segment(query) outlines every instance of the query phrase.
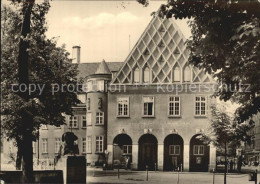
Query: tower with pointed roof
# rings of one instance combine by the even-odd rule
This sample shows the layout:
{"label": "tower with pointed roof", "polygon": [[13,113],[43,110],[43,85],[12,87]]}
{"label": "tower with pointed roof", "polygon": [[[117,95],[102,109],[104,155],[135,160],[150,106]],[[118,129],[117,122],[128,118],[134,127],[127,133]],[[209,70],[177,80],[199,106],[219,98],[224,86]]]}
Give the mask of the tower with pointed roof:
{"label": "tower with pointed roof", "polygon": [[87,113],[86,111],[87,127],[86,133],[87,153],[87,159],[88,163],[98,165],[102,165],[105,161],[104,153],[106,149],[107,141],[107,124],[108,106],[107,87],[111,79],[111,73],[108,66],[104,60],[99,64],[95,73],[87,77],[86,84],[87,82],[87,96],[86,105]]}

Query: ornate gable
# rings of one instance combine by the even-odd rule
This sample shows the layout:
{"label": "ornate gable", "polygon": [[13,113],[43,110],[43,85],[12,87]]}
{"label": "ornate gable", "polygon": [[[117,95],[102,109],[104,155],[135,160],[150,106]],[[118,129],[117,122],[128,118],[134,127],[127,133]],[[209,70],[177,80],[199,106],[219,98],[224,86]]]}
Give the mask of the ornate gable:
{"label": "ornate gable", "polygon": [[126,59],[123,65],[117,75],[112,82],[113,83],[127,84],[140,83],[148,83],[152,84],[163,83],[186,82],[202,83],[203,82],[213,82],[212,77],[197,68],[191,66],[187,63],[189,52],[186,48],[185,43],[185,39],[182,33],[176,24],[172,19],[162,19],[156,16],[151,20],[151,21],[130,53]]}

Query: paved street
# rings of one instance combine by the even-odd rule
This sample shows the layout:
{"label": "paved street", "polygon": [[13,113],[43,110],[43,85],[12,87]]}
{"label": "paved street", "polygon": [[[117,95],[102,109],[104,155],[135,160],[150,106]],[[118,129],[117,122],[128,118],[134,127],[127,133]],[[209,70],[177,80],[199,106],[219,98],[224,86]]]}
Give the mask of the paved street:
{"label": "paved street", "polygon": [[[103,184],[124,183],[128,184],[137,183],[152,183],[156,184],[160,183],[165,184],[177,184],[178,178],[178,174],[171,172],[158,172],[150,171],[148,175],[148,181],[146,181],[146,172],[142,171],[132,171],[120,170],[120,177],[118,180],[117,170],[109,171],[103,171],[100,169],[96,169],[93,173],[93,168],[88,168],[87,175],[87,184]],[[192,173],[184,172],[179,174],[179,184],[213,184],[213,177],[212,173]],[[227,177],[227,184],[254,184],[254,182],[248,180],[248,174],[229,174]],[[215,184],[223,184],[223,174],[215,174]],[[258,173],[258,179],[260,176]],[[94,172],[94,177],[93,175]]]}

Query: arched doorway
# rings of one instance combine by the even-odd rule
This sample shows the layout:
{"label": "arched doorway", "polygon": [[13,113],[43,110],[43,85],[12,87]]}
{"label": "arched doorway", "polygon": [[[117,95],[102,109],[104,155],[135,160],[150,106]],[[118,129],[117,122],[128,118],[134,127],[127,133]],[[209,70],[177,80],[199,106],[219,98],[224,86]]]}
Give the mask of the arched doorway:
{"label": "arched doorway", "polygon": [[132,140],[130,136],[126,134],[120,134],[116,136],[113,141],[113,162],[116,163],[121,163],[119,164],[124,165],[128,168],[130,168],[130,164],[132,161]]}
{"label": "arched doorway", "polygon": [[192,137],[190,141],[190,171],[195,172],[206,172],[208,171],[209,159],[209,153],[210,149],[209,145],[205,144],[202,140],[199,139],[198,134]]}
{"label": "arched doorway", "polygon": [[149,170],[155,170],[157,166],[157,144],[158,142],[155,136],[151,134],[146,134],[141,136],[138,143],[139,143],[139,148],[138,165],[138,169],[141,170],[145,170],[147,165]]}
{"label": "arched doorway", "polygon": [[171,134],[167,136],[164,141],[164,169],[165,171],[169,171],[178,170],[178,166],[180,170],[183,166],[183,140],[181,136],[177,134]]}

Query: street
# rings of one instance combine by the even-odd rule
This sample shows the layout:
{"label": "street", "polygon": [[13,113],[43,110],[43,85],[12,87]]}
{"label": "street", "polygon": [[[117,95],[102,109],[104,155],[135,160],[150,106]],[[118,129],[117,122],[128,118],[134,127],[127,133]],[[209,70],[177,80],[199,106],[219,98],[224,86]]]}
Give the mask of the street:
{"label": "street", "polygon": [[[179,173],[179,183],[178,182],[178,172],[173,172],[149,171],[148,176],[148,181],[146,181],[147,173],[144,171],[129,171],[122,169],[120,170],[119,179],[118,176],[118,171],[116,170],[108,171],[104,171],[100,169],[95,168],[95,170],[92,168],[88,168],[87,175],[87,184],[104,184],[123,183],[127,184],[138,183],[151,183],[158,184],[156,183],[168,184],[173,183],[171,184],[213,184],[213,174],[206,172],[187,172]],[[227,184],[254,184],[254,182],[248,180],[248,174],[227,174]],[[214,184],[223,184],[224,177],[223,174],[217,173],[215,176],[215,180]],[[258,178],[260,177],[258,173]]]}

